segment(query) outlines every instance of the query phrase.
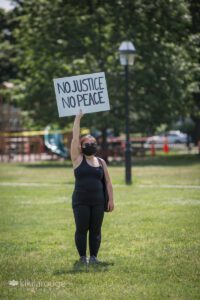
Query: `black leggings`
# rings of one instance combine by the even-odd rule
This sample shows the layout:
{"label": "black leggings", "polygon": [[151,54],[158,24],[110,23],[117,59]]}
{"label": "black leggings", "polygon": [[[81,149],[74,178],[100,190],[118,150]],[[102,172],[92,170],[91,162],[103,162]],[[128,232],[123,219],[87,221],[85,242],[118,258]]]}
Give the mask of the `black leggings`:
{"label": "black leggings", "polygon": [[100,205],[96,205],[92,206],[88,205],[78,205],[73,208],[74,216],[76,225],[75,238],[75,242],[78,252],[80,256],[86,256],[87,242],[87,233],[89,229],[89,244],[90,256],[94,255],[96,257],[101,243],[101,228],[103,220],[104,214],[104,207],[101,203]]}

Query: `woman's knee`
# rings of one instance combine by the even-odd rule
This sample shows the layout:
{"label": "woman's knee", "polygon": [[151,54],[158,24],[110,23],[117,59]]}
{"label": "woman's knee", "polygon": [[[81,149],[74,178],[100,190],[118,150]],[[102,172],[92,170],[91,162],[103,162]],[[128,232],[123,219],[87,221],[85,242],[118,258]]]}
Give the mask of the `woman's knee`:
{"label": "woman's knee", "polygon": [[90,228],[89,230],[89,234],[93,236],[100,236],[101,238],[101,228],[97,229],[98,228]]}
{"label": "woman's knee", "polygon": [[76,228],[75,234],[78,235],[87,235],[88,230],[83,228]]}
{"label": "woman's knee", "polygon": [[100,243],[101,241],[101,232],[96,233],[98,232],[91,232],[90,230],[89,237],[90,242],[94,241]]}

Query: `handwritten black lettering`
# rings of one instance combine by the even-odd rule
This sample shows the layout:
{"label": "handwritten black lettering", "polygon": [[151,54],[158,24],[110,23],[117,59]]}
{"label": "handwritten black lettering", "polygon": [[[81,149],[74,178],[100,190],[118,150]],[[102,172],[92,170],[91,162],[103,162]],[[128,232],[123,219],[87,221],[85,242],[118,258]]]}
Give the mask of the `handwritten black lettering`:
{"label": "handwritten black lettering", "polygon": [[71,106],[69,102],[69,99],[67,99],[67,102],[62,96],[62,100],[63,108],[65,108],[65,103],[67,107],[70,108]]}
{"label": "handwritten black lettering", "polygon": [[[84,107],[85,106],[90,106],[90,102],[87,100],[90,100],[88,99],[87,98],[88,93],[87,93],[83,94]],[[88,103],[86,102],[88,101]]]}
{"label": "handwritten black lettering", "polygon": [[84,92],[88,91],[88,85],[84,82],[88,80],[87,79],[83,79],[82,82],[82,86],[86,86],[84,87],[86,88],[81,90]]}
{"label": "handwritten black lettering", "polygon": [[64,82],[63,81],[62,86],[58,83],[57,82],[57,86],[59,94],[60,94],[60,90],[64,93],[68,93],[72,90],[71,89],[69,82]]}
{"label": "handwritten black lettering", "polygon": [[99,84],[100,90],[101,90],[105,89],[102,87],[103,82],[100,80],[104,78],[105,77],[99,77]]}
{"label": "handwritten black lettering", "polygon": [[[95,96],[91,93],[89,93],[89,100],[90,106],[92,101],[93,105],[95,105],[95,101],[93,96]],[[96,94],[95,92],[94,94]]]}
{"label": "handwritten black lettering", "polygon": [[102,96],[103,91],[99,92],[98,91],[98,95],[100,100],[99,104],[100,102],[102,104],[106,102],[102,100],[103,98],[103,94]]}
{"label": "handwritten black lettering", "polygon": [[79,94],[77,96],[78,105],[80,108],[80,104],[82,100],[83,102],[83,96]]}

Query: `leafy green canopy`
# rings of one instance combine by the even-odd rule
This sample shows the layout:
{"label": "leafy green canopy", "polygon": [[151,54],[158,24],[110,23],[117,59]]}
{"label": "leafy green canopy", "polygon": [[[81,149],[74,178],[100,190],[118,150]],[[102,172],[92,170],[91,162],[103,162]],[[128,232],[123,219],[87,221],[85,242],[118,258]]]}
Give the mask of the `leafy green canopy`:
{"label": "leafy green canopy", "polygon": [[157,126],[164,123],[168,124],[181,115],[187,115],[193,106],[193,99],[192,94],[196,88],[195,77],[197,70],[197,61],[198,53],[194,34],[190,34],[191,18],[187,0],[160,0],[156,1],[140,0],[112,1],[90,0],[86,1],[38,0],[28,0],[24,1],[15,1],[18,5],[13,16],[17,25],[12,32],[18,52],[16,63],[19,69],[16,80],[16,88],[12,98],[23,108],[29,111],[30,116],[41,126],[45,125],[49,122],[63,125],[71,122],[72,118],[58,118],[57,110],[53,85],[53,78],[103,71],[106,73],[109,96],[111,104],[111,111],[86,116],[83,120],[83,125],[103,129],[107,127],[112,127],[117,131],[124,130],[125,109],[124,100],[125,85],[123,67],[119,64],[118,50],[120,43],[124,40],[128,39],[134,43],[137,53],[134,67],[129,68],[129,86],[131,131],[137,131],[149,133],[155,130]]}

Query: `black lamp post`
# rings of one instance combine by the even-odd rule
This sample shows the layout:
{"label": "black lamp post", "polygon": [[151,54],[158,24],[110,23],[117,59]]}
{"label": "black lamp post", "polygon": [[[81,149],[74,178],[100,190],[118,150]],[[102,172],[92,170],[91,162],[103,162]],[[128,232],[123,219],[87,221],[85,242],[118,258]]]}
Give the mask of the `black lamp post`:
{"label": "black lamp post", "polygon": [[125,68],[125,116],[126,120],[125,124],[126,124],[125,128],[126,136],[125,160],[125,180],[126,184],[130,184],[132,183],[131,174],[131,145],[130,138],[129,117],[129,97],[128,92],[129,88],[128,81],[128,68],[129,66],[134,64],[134,58],[136,50],[133,44],[129,41],[125,41],[123,42],[122,42],[119,48],[120,60],[121,66],[122,64]]}

